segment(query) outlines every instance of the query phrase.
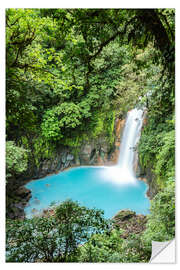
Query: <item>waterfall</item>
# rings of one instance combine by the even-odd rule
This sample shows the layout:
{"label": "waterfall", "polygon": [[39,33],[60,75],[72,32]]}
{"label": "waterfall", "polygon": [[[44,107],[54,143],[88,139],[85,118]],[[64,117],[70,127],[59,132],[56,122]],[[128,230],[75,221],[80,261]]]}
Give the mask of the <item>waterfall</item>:
{"label": "waterfall", "polygon": [[117,166],[124,170],[128,171],[131,175],[134,175],[133,168],[135,153],[135,149],[137,145],[140,135],[143,119],[143,110],[134,109],[128,112],[126,120],[121,143],[120,148],[120,153],[118,162]]}
{"label": "waterfall", "polygon": [[120,146],[120,152],[119,159],[117,165],[109,167],[103,174],[105,180],[110,178],[112,182],[118,185],[126,185],[133,184],[133,185],[137,184],[135,173],[133,169],[134,162],[135,156],[135,149],[137,145],[138,141],[140,137],[140,134],[143,121],[143,110],[134,109],[128,112],[126,120],[122,138]]}

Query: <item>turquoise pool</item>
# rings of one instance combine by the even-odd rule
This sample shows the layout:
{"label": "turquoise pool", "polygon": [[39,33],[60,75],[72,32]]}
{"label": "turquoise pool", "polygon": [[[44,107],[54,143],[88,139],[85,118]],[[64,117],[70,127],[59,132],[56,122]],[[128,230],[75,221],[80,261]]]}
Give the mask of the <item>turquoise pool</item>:
{"label": "turquoise pool", "polygon": [[32,217],[33,214],[47,208],[53,202],[61,202],[67,199],[71,199],[77,201],[81,204],[90,208],[96,208],[104,210],[104,214],[106,218],[112,218],[120,209],[130,209],[135,211],[139,214],[148,214],[150,203],[146,195],[147,188],[147,184],[134,178],[126,172],[122,171],[119,167],[113,166],[115,167],[79,167],[70,169],[38,180],[33,180],[25,186],[32,191],[32,197],[29,202],[29,204],[25,209],[26,217]]}

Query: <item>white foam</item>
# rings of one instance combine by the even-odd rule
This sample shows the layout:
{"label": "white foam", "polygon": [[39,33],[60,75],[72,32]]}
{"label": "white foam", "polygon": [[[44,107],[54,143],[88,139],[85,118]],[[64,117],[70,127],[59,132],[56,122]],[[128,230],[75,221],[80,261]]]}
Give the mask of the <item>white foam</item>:
{"label": "white foam", "polygon": [[121,185],[129,185],[129,184],[133,185],[137,185],[137,181],[135,177],[131,174],[128,168],[124,167],[122,168],[118,166],[114,166],[112,167],[108,167],[104,168],[104,169],[101,173],[103,181],[108,181],[114,184]]}

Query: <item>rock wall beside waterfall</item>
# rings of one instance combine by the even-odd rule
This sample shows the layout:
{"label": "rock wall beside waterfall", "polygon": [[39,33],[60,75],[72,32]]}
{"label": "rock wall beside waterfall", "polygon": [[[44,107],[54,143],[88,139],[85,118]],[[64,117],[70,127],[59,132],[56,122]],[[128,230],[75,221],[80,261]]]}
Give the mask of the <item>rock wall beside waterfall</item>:
{"label": "rock wall beside waterfall", "polygon": [[[143,169],[141,166],[139,159],[138,150],[138,149],[136,146],[134,160],[134,165],[133,165],[135,173],[137,178],[144,181],[148,184],[148,187],[147,196],[151,199],[157,194],[158,190],[155,178],[155,176],[152,171],[152,168]],[[146,109],[144,112],[143,118],[143,122],[141,130],[142,133],[144,128],[147,124],[147,115],[148,111]]]}
{"label": "rock wall beside waterfall", "polygon": [[[135,152],[134,157],[134,161],[133,168],[137,178],[144,178],[144,171],[142,169],[139,161],[138,146],[136,146],[134,150]],[[147,111],[146,109],[143,113],[143,120],[141,128],[141,131],[139,132],[142,132],[144,128],[147,123]]]}

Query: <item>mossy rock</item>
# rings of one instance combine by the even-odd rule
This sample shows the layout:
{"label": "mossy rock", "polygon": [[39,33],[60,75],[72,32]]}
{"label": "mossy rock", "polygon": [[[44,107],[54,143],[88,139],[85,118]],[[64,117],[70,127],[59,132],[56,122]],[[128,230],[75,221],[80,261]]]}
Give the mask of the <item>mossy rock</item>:
{"label": "mossy rock", "polygon": [[116,214],[113,219],[121,221],[124,221],[129,219],[136,215],[137,214],[133,211],[129,210],[122,210]]}
{"label": "mossy rock", "polygon": [[136,214],[134,211],[128,210],[122,210],[114,216],[113,221],[114,219],[114,224],[113,226],[122,230],[124,230],[123,234],[122,235],[123,238],[127,238],[130,234],[137,234],[142,233],[145,229],[146,227],[147,217],[141,214],[137,215]]}

